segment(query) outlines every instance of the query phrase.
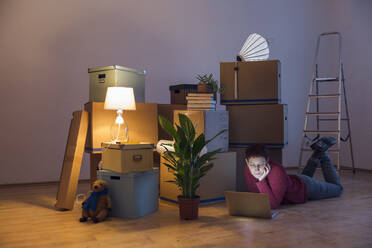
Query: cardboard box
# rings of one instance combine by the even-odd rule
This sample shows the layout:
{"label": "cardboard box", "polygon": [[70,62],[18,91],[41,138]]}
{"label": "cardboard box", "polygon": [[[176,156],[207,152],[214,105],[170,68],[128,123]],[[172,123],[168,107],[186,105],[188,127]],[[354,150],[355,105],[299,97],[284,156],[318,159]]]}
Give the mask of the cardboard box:
{"label": "cardboard box", "polygon": [[107,87],[117,86],[128,87],[133,88],[136,102],[145,102],[145,71],[133,69],[117,65],[112,66],[101,67],[91,68],[88,69],[90,83],[89,92],[89,102],[104,102],[106,94]]}
{"label": "cardboard box", "polygon": [[220,63],[220,85],[225,88],[225,92],[221,97],[221,104],[231,105],[232,104],[275,104],[281,102],[281,65],[279,60],[267,60],[263,61],[237,62],[224,62]]}
{"label": "cardboard box", "polygon": [[141,217],[154,212],[158,210],[158,189],[159,169],[157,168],[152,169],[154,170],[142,172],[134,172],[126,174],[122,174],[105,170],[98,170],[97,175],[98,179],[106,181],[109,189],[108,193],[112,202],[112,212],[109,214],[114,217],[128,218],[132,219]]}
{"label": "cardboard box", "polygon": [[[158,104],[158,115],[162,115],[172,123],[173,123],[174,119],[173,121],[174,113],[173,115],[174,110],[185,110],[187,109],[187,105],[175,104]],[[169,134],[164,131],[162,127],[158,123],[158,139],[161,140],[171,140],[173,139]]]}
{"label": "cardboard box", "polygon": [[[236,172],[236,190],[239,191],[248,191],[245,178],[244,169],[246,165],[245,159],[246,157],[245,153],[247,148],[229,148],[229,151],[236,152],[236,159],[237,163]],[[272,160],[280,164],[282,164],[283,153],[283,149],[281,148],[267,148],[271,160]]]}
{"label": "cardboard box", "polygon": [[[136,103],[136,111],[123,111],[123,117],[127,124],[129,129],[129,138],[131,142],[148,142],[156,145],[158,141],[158,114],[157,110],[158,108],[156,103]],[[86,151],[93,153],[101,153],[101,144],[104,142],[111,142],[110,130],[115,121],[117,115],[115,110],[104,110],[104,102],[90,102],[85,104],[85,108],[89,113],[89,127],[86,146]]]}
{"label": "cardboard box", "polygon": [[197,91],[197,85],[195,84],[181,84],[177,85],[173,85],[169,87],[170,93],[171,98],[170,99],[171,104],[179,104],[186,105],[187,103],[186,97],[188,93],[198,92]]}
{"label": "cardboard box", "polygon": [[228,130],[229,128],[229,113],[224,110],[209,111],[199,110],[193,110],[183,111],[176,110],[174,113],[174,123],[179,124],[178,114],[181,113],[186,115],[190,118],[193,123],[195,127],[196,133],[196,137],[202,133],[204,133],[206,140],[213,138],[216,134],[225,129],[227,130],[214,139],[214,140],[207,145],[207,150],[212,151],[221,148],[221,152],[225,152],[228,150],[229,134]]}
{"label": "cardboard box", "polygon": [[[224,191],[227,190],[231,190],[235,191],[236,185],[236,152],[226,152],[224,153],[218,153],[213,161],[214,166],[200,181],[200,186],[198,191],[198,195],[200,195],[200,204],[217,202],[225,200]],[[165,182],[169,180],[174,180],[173,172],[168,169],[163,163],[165,158],[161,158],[160,177],[160,198],[172,202],[177,203],[177,196],[181,194],[181,192],[174,183]]]}
{"label": "cardboard box", "polygon": [[248,147],[255,143],[263,143],[270,147],[281,147],[287,144],[287,105],[281,104],[269,104],[265,105],[228,105],[227,108],[230,116],[229,123],[229,147]]}
{"label": "cardboard box", "polygon": [[107,170],[113,171],[119,173],[139,172],[144,171],[153,170],[153,144],[120,144],[102,143],[102,169]]}

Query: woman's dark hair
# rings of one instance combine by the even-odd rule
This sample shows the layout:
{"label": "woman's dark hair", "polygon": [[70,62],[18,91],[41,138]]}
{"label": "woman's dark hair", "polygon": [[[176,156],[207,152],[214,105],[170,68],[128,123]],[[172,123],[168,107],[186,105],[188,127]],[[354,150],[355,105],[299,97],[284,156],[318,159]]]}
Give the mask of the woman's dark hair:
{"label": "woman's dark hair", "polygon": [[250,147],[246,149],[246,158],[249,159],[251,157],[261,156],[263,157],[267,160],[269,158],[269,154],[267,150],[266,149],[265,145],[261,144],[255,144]]}

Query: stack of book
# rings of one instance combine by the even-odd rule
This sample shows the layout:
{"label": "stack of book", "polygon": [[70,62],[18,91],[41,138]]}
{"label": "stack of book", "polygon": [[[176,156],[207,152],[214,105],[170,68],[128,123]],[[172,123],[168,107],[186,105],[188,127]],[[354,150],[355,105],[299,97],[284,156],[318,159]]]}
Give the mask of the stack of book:
{"label": "stack of book", "polygon": [[190,110],[216,110],[216,102],[214,99],[214,94],[210,93],[189,93],[186,98],[187,100],[187,109]]}

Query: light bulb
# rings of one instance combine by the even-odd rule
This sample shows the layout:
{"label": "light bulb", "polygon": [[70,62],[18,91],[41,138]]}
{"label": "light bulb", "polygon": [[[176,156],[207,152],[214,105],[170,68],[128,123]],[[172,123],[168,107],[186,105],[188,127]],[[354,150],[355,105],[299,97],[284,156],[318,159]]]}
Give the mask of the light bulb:
{"label": "light bulb", "polygon": [[119,114],[116,118],[115,123],[118,124],[123,124],[124,122],[124,120],[122,116],[120,115]]}

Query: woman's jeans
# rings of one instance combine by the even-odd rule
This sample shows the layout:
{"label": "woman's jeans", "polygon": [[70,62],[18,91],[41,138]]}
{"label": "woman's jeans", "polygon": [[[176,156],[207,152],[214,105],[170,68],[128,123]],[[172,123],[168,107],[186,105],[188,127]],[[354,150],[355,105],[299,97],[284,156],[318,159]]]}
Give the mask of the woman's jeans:
{"label": "woman's jeans", "polygon": [[[318,155],[313,154],[308,161],[307,164],[301,174],[297,175],[299,177],[304,181],[307,187],[308,200],[317,200],[340,196],[343,192],[343,188],[340,183],[340,180],[336,171],[329,157],[328,152],[323,152]],[[319,163],[320,163],[324,178],[326,182],[312,178],[315,172],[316,168]]]}

